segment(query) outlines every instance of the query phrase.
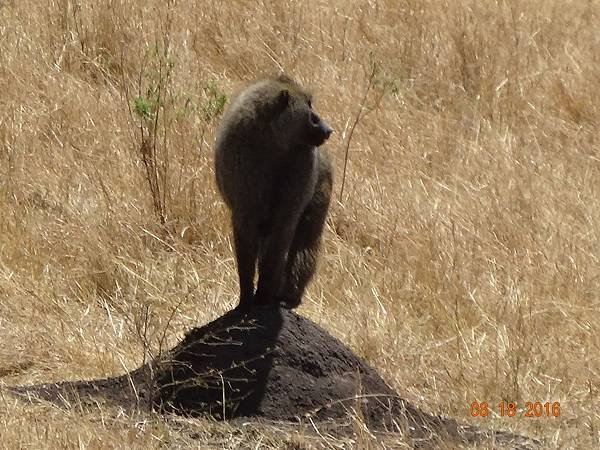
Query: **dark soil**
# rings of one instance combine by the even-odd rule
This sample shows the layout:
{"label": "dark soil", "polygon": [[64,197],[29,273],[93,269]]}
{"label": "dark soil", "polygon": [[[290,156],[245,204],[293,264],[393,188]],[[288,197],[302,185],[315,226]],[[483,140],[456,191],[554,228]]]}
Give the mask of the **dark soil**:
{"label": "dark soil", "polygon": [[253,417],[280,421],[328,420],[345,421],[350,417],[358,417],[374,430],[402,432],[419,442],[431,444],[433,437],[473,442],[487,437],[510,444],[515,448],[528,448],[533,441],[501,432],[487,433],[468,426],[459,426],[456,421],[425,413],[412,406],[387,385],[377,372],[334,337],[312,322],[291,311],[266,307],[256,309],[244,315],[233,311],[202,327],[191,330],[182,341],[164,357],[123,376],[100,380],[68,382],[11,388],[13,393],[48,400],[59,404],[108,402],[129,409],[150,409],[189,415],[208,415],[219,418]]}

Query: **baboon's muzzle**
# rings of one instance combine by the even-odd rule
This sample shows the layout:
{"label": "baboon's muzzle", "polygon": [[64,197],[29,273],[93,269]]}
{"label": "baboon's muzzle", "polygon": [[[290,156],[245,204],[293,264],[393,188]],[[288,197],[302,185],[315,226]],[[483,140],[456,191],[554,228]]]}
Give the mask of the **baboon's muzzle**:
{"label": "baboon's muzzle", "polygon": [[318,146],[322,145],[330,136],[333,130],[330,126],[315,113],[311,111],[310,116],[309,128],[309,133],[311,140],[311,144]]}

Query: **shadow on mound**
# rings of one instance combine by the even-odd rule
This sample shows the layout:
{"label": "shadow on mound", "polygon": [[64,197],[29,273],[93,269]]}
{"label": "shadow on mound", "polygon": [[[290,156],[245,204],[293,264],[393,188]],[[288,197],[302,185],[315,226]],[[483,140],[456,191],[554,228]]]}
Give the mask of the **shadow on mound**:
{"label": "shadow on mound", "polygon": [[357,417],[373,430],[400,432],[423,444],[439,438],[471,442],[487,439],[504,442],[515,448],[530,448],[531,440],[501,432],[487,433],[468,426],[459,426],[456,421],[427,414],[412,406],[389,387],[375,371],[340,342],[311,321],[285,309],[258,308],[245,315],[233,311],[202,327],[191,330],[182,341],[164,357],[123,376],[100,380],[67,382],[11,388],[12,392],[32,398],[40,398],[61,404],[95,404],[107,402],[129,409],[151,409],[189,415],[209,415],[216,418],[257,417],[271,420],[302,421],[344,420],[350,416]]}

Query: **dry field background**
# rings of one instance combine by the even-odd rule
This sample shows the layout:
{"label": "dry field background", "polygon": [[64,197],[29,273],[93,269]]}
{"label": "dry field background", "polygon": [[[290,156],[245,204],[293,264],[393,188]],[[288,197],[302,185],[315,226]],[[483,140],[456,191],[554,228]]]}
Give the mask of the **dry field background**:
{"label": "dry field background", "polygon": [[[599,387],[600,383],[600,156],[598,149],[600,85],[600,4],[592,1],[536,0],[526,1],[280,0],[97,0],[2,0],[0,10],[0,386],[115,375],[135,367],[175,343],[187,329],[217,317],[236,303],[237,281],[227,213],[216,192],[212,168],[212,145],[222,103],[242,81],[283,68],[315,91],[317,109],[337,130],[328,145],[336,167],[335,201],[328,220],[320,269],[299,311],[317,322],[371,363],[405,397],[426,410],[473,423],[543,437],[548,447],[590,449],[600,445]],[[356,422],[357,437],[338,440],[297,428],[231,425],[146,414],[126,415],[107,407],[60,409],[45,404],[29,405],[0,394],[0,448],[59,448],[268,447],[408,447],[403,436],[373,437]],[[561,402],[561,418],[470,418],[469,405],[473,400]],[[340,195],[345,150],[349,152],[344,194]]]}

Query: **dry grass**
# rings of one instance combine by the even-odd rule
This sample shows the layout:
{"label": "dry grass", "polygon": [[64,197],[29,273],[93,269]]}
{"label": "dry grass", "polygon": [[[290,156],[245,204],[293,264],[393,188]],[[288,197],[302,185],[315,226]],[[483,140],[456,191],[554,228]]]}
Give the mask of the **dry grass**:
{"label": "dry grass", "polygon": [[[365,357],[400,393],[425,409],[474,423],[545,437],[550,448],[593,448],[600,445],[599,387],[600,383],[600,158],[598,147],[600,88],[600,5],[590,1],[515,1],[317,0],[295,1],[197,0],[147,1],[3,0],[0,7],[0,378],[7,385],[112,375],[133,368],[175,342],[187,328],[213,319],[236,303],[237,283],[226,212],[216,193],[212,170],[212,147],[220,92],[229,94],[240,81],[283,68],[316,91],[318,109],[338,130],[329,145],[336,165],[336,200],[329,218],[320,270],[300,309]],[[400,437],[378,441],[363,432],[355,443],[315,439],[299,430],[236,428],[196,420],[194,434],[174,419],[124,416],[103,409],[62,411],[0,397],[0,448],[120,448],[278,446],[282,439],[292,448],[340,445],[399,447]],[[561,401],[562,418],[470,418],[468,410],[471,401]],[[363,109],[351,138],[344,196],[339,198],[345,148],[362,104]]]}

